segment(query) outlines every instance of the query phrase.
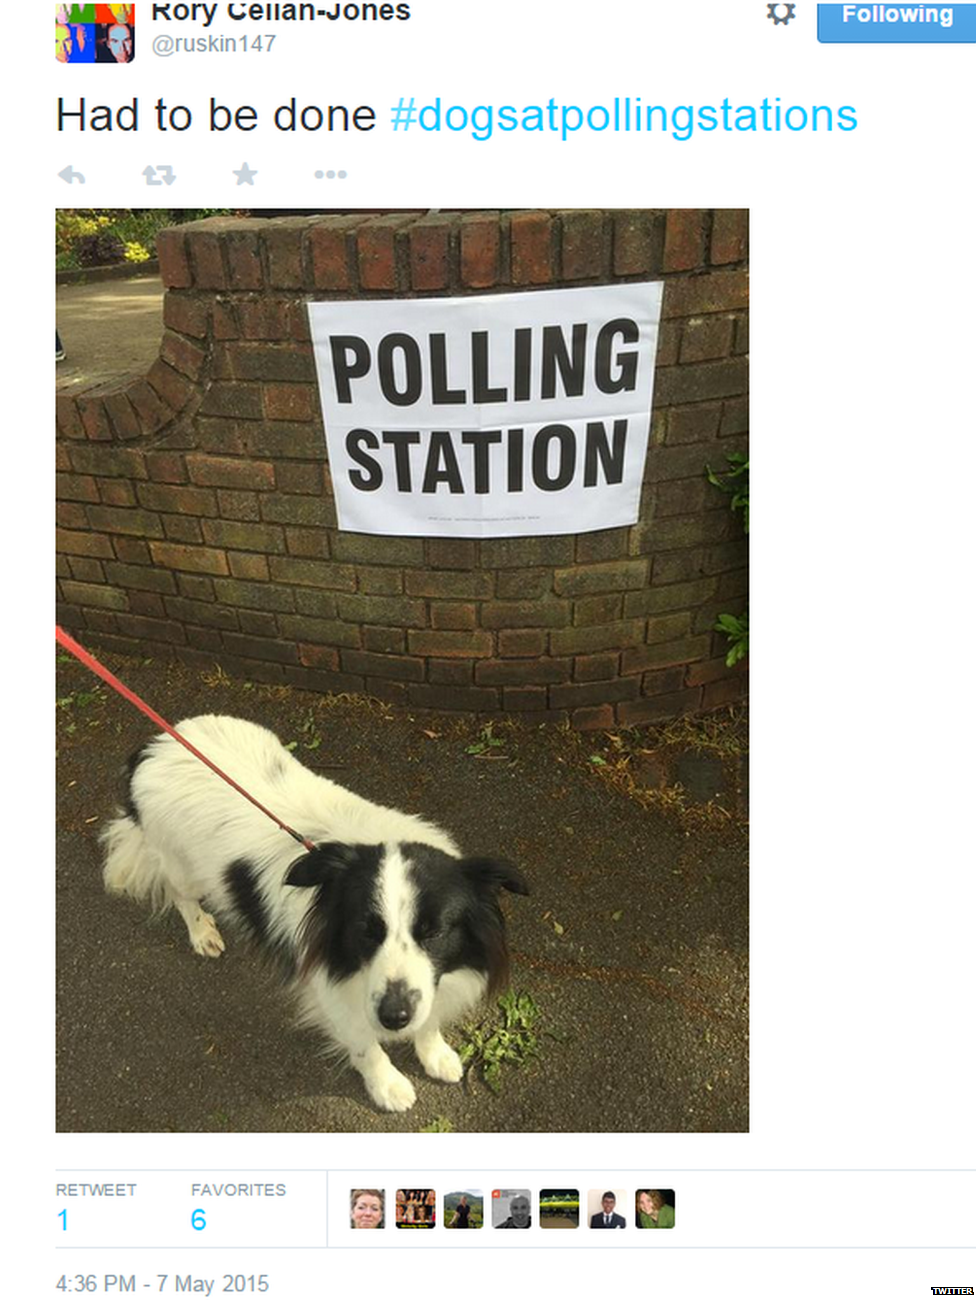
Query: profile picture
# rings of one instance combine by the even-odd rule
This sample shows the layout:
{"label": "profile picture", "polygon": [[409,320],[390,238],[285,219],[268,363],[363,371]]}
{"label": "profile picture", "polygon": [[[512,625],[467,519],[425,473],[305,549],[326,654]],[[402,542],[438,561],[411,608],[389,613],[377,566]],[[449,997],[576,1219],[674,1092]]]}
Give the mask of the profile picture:
{"label": "profile picture", "polygon": [[135,56],[135,4],[111,4],[83,5],[55,4],[56,40],[56,61],[63,63],[130,63]]}
{"label": "profile picture", "polygon": [[467,1189],[445,1193],[443,1200],[444,1228],[468,1229],[481,1228],[484,1222],[484,1199],[481,1190]]}
{"label": "profile picture", "polygon": [[420,1189],[398,1189],[396,1193],[396,1209],[395,1220],[397,1228],[414,1229],[428,1229],[436,1226],[436,1191],[430,1188]]}
{"label": "profile picture", "polygon": [[576,1229],[579,1225],[580,1198],[578,1189],[542,1189],[539,1194],[539,1225],[541,1229]]}
{"label": "profile picture", "polygon": [[589,1189],[587,1201],[587,1210],[589,1217],[589,1225],[591,1229],[602,1229],[607,1228],[622,1229],[627,1227],[626,1208],[629,1198],[627,1193],[619,1189]]}
{"label": "profile picture", "polygon": [[526,1229],[531,1227],[532,1220],[531,1209],[531,1192],[527,1189],[495,1189],[492,1193],[492,1228],[517,1228]]}
{"label": "profile picture", "polygon": [[638,1189],[635,1196],[635,1226],[639,1228],[655,1229],[671,1228],[675,1227],[675,1193],[673,1189]]}
{"label": "profile picture", "polygon": [[367,1189],[357,1188],[350,1191],[350,1226],[354,1229],[373,1229],[385,1227],[384,1214],[385,1192],[380,1189]]}

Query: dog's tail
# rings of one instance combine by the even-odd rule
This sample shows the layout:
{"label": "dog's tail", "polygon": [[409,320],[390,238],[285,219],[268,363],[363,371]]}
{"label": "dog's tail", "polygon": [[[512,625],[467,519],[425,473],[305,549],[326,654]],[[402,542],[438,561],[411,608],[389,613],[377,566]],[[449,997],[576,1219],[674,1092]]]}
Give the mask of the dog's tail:
{"label": "dog's tail", "polygon": [[160,870],[159,854],[149,846],[139,822],[127,815],[121,814],[107,824],[100,838],[105,851],[103,878],[106,890],[111,893],[126,895],[138,901],[147,902],[154,911],[163,911],[172,904],[172,895]]}

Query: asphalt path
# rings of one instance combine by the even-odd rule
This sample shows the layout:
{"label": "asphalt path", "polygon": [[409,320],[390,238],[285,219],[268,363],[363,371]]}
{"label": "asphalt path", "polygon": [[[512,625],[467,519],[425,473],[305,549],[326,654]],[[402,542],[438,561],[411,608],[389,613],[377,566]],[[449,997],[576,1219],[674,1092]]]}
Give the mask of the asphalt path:
{"label": "asphalt path", "polygon": [[496,1092],[474,1067],[458,1086],[428,1080],[408,1048],[394,1057],[417,1086],[418,1104],[402,1116],[376,1112],[355,1073],[327,1057],[315,1034],[295,1028],[288,998],[247,945],[229,933],[227,954],[214,961],[193,954],[179,916],[151,917],[138,905],[102,892],[98,832],[120,800],[125,759],[151,734],[151,724],[72,661],[58,665],[57,1124],[59,1131],[420,1131],[432,1125],[446,1131],[744,1131],[748,1129],[747,878],[745,827],[736,812],[735,774],[726,769],[729,816],[644,805],[607,780],[591,756],[604,742],[555,727],[499,726],[487,756],[467,752],[481,735],[472,719],[411,715],[379,704],[236,682],[175,664],[106,659],[124,679],[170,721],[204,712],[230,713],[269,725],[312,768],[369,798],[417,812],[447,827],[467,851],[502,853],[518,861],[532,885],[529,899],[505,895],[515,989],[530,995],[538,1010],[536,1055],[520,1068],[504,1066]]}
{"label": "asphalt path", "polygon": [[66,358],[57,364],[57,388],[60,393],[70,393],[124,378],[146,374],[157,357],[163,333],[163,309],[164,289],[157,274],[124,279],[93,279],[89,282],[58,285],[57,291],[57,322]]}

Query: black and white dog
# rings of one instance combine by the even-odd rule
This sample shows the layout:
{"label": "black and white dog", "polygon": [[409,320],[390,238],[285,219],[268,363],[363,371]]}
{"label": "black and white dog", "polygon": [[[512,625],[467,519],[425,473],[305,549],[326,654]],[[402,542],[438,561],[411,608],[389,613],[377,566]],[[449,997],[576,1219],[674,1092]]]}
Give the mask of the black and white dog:
{"label": "black and white dog", "polygon": [[299,855],[290,837],[169,735],[154,736],[131,760],[126,808],[104,831],[106,888],[165,909],[174,905],[185,921],[195,952],[217,958],[226,946],[213,916],[239,921],[275,960],[298,992],[302,1015],[349,1055],[375,1104],[386,1110],[404,1111],[416,1101],[413,1084],[392,1064],[381,1044],[410,1039],[428,1076],[456,1083],[462,1076],[461,1061],[442,1036],[441,1028],[507,982],[508,954],[498,891],[529,892],[516,866],[496,857],[463,857],[449,834],[417,817],[374,804],[307,770],[266,728],[232,717],[205,715],[179,723],[176,730],[254,797],[316,845]]}

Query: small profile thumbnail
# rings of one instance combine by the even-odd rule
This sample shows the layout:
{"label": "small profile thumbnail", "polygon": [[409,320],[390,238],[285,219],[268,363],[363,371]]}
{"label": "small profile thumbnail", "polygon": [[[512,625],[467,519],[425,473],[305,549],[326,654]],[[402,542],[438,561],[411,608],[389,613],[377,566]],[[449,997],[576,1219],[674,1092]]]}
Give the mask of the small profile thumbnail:
{"label": "small profile thumbnail", "polygon": [[63,63],[107,63],[122,64],[131,62],[135,56],[135,4],[55,4],[56,38],[56,61]]}
{"label": "small profile thumbnail", "polygon": [[541,1189],[539,1195],[539,1229],[576,1229],[579,1225],[580,1202],[578,1189]]}
{"label": "small profile thumbnail", "polygon": [[368,1189],[359,1188],[350,1190],[350,1226],[354,1229],[373,1229],[385,1227],[385,1192],[381,1189]]}
{"label": "small profile thumbnail", "polygon": [[626,1215],[620,1211],[629,1204],[629,1193],[620,1189],[589,1189],[587,1201],[587,1212],[589,1216],[589,1225],[591,1229],[613,1228],[618,1229],[626,1228],[627,1223]]}
{"label": "small profile thumbnail", "polygon": [[532,1219],[531,1212],[531,1192],[527,1189],[494,1189],[492,1193],[492,1228],[530,1228]]}
{"label": "small profile thumbnail", "polygon": [[638,1189],[635,1198],[635,1226],[639,1228],[673,1228],[675,1224],[675,1193],[673,1189]]}
{"label": "small profile thumbnail", "polygon": [[396,1194],[396,1210],[395,1219],[397,1228],[415,1228],[419,1229],[432,1228],[436,1225],[436,1193],[434,1189],[397,1189]]}
{"label": "small profile thumbnail", "polygon": [[484,1199],[481,1190],[468,1189],[461,1191],[446,1192],[443,1199],[444,1228],[480,1229],[484,1222]]}

